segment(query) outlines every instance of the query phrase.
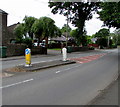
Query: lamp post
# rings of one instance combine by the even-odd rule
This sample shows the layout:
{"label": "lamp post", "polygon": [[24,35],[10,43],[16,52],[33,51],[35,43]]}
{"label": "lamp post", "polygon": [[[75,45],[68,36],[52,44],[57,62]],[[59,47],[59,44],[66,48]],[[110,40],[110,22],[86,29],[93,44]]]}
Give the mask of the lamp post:
{"label": "lamp post", "polygon": [[67,23],[66,36],[66,48],[68,45],[67,46],[68,41],[68,19],[69,9],[68,7],[67,18]]}

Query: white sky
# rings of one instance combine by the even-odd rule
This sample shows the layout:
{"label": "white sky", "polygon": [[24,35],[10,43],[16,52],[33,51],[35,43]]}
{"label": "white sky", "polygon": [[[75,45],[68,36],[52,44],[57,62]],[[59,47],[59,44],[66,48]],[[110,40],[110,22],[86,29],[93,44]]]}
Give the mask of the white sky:
{"label": "white sky", "polygon": [[[14,24],[18,22],[22,22],[22,21],[26,14],[28,16],[33,16],[37,18],[39,18],[43,16],[51,17],[56,23],[55,23],[58,27],[62,28],[63,25],[67,23],[66,21],[66,17],[62,16],[64,15],[60,15],[58,14],[54,15],[51,13],[51,9],[48,6],[48,1],[50,0],[1,0],[0,3],[0,9],[1,9],[7,12],[8,14],[8,26]],[[87,34],[90,35],[94,34],[101,29],[101,27],[103,23],[103,22],[98,19],[96,19],[97,15],[94,15],[93,19],[92,20],[86,21],[86,26]],[[112,32],[115,30],[112,28],[109,30]],[[70,27],[74,29],[74,28],[69,22]]]}

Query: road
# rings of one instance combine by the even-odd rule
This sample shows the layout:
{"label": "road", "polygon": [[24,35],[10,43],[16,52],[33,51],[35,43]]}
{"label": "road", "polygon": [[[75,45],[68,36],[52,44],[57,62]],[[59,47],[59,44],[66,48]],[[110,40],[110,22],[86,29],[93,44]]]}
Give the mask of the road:
{"label": "road", "polygon": [[[62,55],[60,51],[58,51],[48,50],[48,55],[35,55],[37,56],[32,58],[32,63],[35,63],[45,61],[59,60],[60,59],[61,60],[62,59]],[[21,59],[16,60],[14,59],[15,60],[2,61],[2,69],[4,69],[12,67],[23,64],[25,64],[25,59],[23,58]],[[68,58],[79,57],[91,55],[95,54],[106,53],[110,51],[101,51],[97,50],[97,51],[81,52],[68,53],[67,57],[68,55]]]}
{"label": "road", "polygon": [[[108,53],[103,56],[93,61],[91,61],[87,63],[79,63],[62,66],[46,69],[39,71],[41,72],[22,73],[15,75],[11,77],[3,78],[3,85],[4,86],[0,87],[2,90],[2,97],[3,105],[85,105],[87,104],[94,98],[107,86],[115,79],[118,72],[118,53],[117,49],[113,49],[115,50],[99,51],[92,52],[86,53],[72,53],[68,55],[69,58],[76,57],[80,57],[98,54],[104,53]],[[23,60],[24,59],[18,60],[20,61],[15,60],[10,63],[8,62],[10,61],[3,61],[3,68],[7,68],[7,66],[15,65],[15,61],[16,62],[20,64]],[[59,59],[61,55],[55,55],[57,56],[47,57],[49,58],[44,57],[41,61],[46,60],[50,60]],[[34,58],[35,61],[41,60],[38,58]]]}

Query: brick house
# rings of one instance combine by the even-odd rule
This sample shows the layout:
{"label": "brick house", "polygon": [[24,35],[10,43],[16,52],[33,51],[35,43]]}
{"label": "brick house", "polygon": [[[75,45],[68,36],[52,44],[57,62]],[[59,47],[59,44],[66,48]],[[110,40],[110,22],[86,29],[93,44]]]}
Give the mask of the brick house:
{"label": "brick house", "polygon": [[0,41],[0,46],[6,46],[8,41],[7,28],[7,15],[9,14],[4,11],[0,9],[0,34],[1,32],[0,37],[1,43]]}
{"label": "brick house", "polygon": [[15,43],[16,36],[14,34],[14,30],[16,26],[20,24],[19,21],[18,23],[11,25],[7,27],[7,32],[8,30],[9,36],[8,43]]}

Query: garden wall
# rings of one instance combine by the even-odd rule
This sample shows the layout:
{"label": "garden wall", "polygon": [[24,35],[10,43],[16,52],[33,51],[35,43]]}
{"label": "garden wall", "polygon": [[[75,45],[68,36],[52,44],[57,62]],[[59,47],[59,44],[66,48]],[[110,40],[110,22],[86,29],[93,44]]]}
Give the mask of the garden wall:
{"label": "garden wall", "polygon": [[[12,56],[16,56],[25,55],[25,53],[26,45],[20,44],[9,44],[7,47],[7,52],[6,53],[7,57]],[[38,46],[34,47],[32,47],[31,52],[31,54],[46,54],[47,53],[47,49],[43,49],[42,47]]]}

